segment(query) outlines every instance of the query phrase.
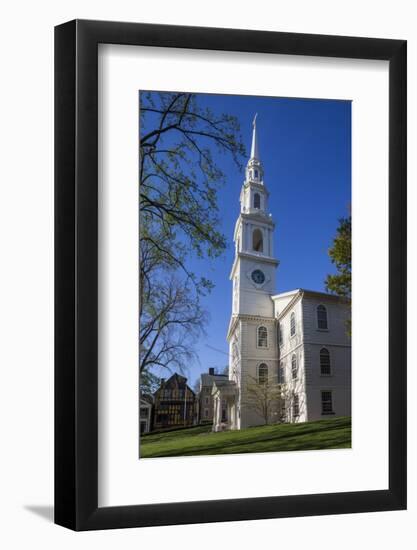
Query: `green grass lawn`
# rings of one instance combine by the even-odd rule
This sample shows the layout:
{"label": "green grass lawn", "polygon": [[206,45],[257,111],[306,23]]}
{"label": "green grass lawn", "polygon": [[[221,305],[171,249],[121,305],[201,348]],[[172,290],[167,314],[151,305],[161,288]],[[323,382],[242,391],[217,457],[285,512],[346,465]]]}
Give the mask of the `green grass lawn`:
{"label": "green grass lawn", "polygon": [[351,448],[351,417],[338,417],[330,419],[296,424],[286,424],[254,427],[243,430],[222,432],[215,433],[211,431],[211,425],[201,426],[157,434],[147,434],[141,437],[141,450],[140,454],[141,458],[180,456],[225,454],[257,452],[265,452]]}

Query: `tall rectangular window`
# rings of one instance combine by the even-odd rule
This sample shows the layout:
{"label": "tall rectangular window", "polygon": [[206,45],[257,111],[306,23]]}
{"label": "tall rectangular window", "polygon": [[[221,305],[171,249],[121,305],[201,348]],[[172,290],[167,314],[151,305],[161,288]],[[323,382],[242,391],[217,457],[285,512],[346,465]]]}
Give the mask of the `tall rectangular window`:
{"label": "tall rectangular window", "polygon": [[268,347],[268,332],[266,327],[262,326],[259,326],[261,327],[258,327],[258,347]]}
{"label": "tall rectangular window", "polygon": [[280,412],[280,422],[283,422],[281,423],[287,422],[287,413],[285,400],[283,400],[281,405]]}
{"label": "tall rectangular window", "polygon": [[284,384],[285,382],[285,370],[283,361],[279,361],[278,372],[278,384]]}
{"label": "tall rectangular window", "polygon": [[334,414],[333,409],[332,396],[332,392],[327,390],[321,392],[321,401],[322,415],[333,414]]}
{"label": "tall rectangular window", "polygon": [[294,394],[293,397],[292,410],[293,408],[293,418],[295,418],[299,416],[299,398],[298,394]]}
{"label": "tall rectangular window", "polygon": [[331,374],[330,354],[327,348],[322,348],[320,351],[320,374],[323,376],[330,376]]}
{"label": "tall rectangular window", "polygon": [[278,345],[281,346],[283,345],[283,333],[282,324],[280,323],[278,323],[277,330],[277,337]]}
{"label": "tall rectangular window", "polygon": [[296,331],[295,314],[296,313],[292,312],[290,318],[290,335],[293,336],[295,335]]}
{"label": "tall rectangular window", "polygon": [[328,329],[327,310],[325,306],[321,305],[320,304],[317,308],[317,325],[320,330],[326,330]]}
{"label": "tall rectangular window", "polygon": [[297,358],[295,354],[293,354],[291,360],[291,368],[292,378],[293,380],[297,379],[298,375],[298,369]]}

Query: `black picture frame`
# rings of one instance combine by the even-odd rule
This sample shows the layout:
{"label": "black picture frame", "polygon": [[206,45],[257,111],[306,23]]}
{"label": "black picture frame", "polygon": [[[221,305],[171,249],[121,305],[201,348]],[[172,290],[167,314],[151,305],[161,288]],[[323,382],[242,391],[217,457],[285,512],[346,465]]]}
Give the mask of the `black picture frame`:
{"label": "black picture frame", "polygon": [[[212,28],[205,28],[97,21],[75,20],[55,27],[55,341],[55,523],[76,530],[86,530],[257,519],[406,509],[406,41]],[[98,43],[212,50],[216,50],[345,58],[388,60],[389,64],[389,403],[389,488],[385,490],[238,499],[111,507],[98,507],[98,313]]]}

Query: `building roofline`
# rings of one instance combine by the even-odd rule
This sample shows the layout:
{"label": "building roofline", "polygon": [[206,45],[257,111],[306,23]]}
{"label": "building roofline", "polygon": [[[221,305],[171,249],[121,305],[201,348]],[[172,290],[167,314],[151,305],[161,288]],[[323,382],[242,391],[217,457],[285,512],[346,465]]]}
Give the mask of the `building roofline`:
{"label": "building roofline", "polygon": [[321,292],[317,291],[311,291],[303,289],[298,289],[280,294],[270,297],[274,300],[284,297],[293,295],[293,297],[290,301],[286,306],[276,318],[278,320],[285,316],[288,311],[294,306],[297,301],[301,299],[305,296],[310,297],[318,297],[332,301],[341,303],[350,304],[351,300],[347,298],[331,294]]}
{"label": "building roofline", "polygon": [[271,296],[273,300],[301,293],[306,296],[320,297],[332,300],[333,301],[338,301],[348,303],[352,302],[350,298],[328,293],[317,291],[300,288],[294,290],[281,293]]}
{"label": "building roofline", "polygon": [[241,219],[250,221],[254,220],[262,224],[269,226],[273,229],[275,228],[276,224],[272,217],[272,216],[273,215],[260,212],[241,212],[240,215]]}
{"label": "building roofline", "polygon": [[191,387],[189,386],[187,377],[184,376],[175,372],[169,377],[169,378],[164,380],[164,381],[161,385],[161,382],[159,386],[152,394],[152,396],[154,396],[161,390],[163,386],[166,386],[168,382],[172,380],[174,378],[181,378],[185,381],[185,385],[188,390],[195,396],[195,393]]}
{"label": "building roofline", "polygon": [[297,294],[298,293],[302,290],[300,289],[293,289],[295,290],[287,291],[282,293],[274,294],[276,295],[271,295],[271,299],[273,300]]}
{"label": "building roofline", "polygon": [[[276,318],[278,320],[279,320],[284,316],[285,316],[288,311],[293,308],[293,307],[296,303],[298,301],[302,298],[303,294],[303,293],[300,288],[296,291],[294,291],[294,295],[293,297],[286,306]],[[287,294],[291,295],[290,293]]]}

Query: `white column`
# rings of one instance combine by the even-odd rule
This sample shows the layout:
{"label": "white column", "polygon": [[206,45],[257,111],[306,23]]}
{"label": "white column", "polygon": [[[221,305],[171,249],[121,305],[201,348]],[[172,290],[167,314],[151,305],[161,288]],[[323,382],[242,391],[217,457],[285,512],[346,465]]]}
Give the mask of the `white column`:
{"label": "white column", "polygon": [[219,430],[221,418],[220,415],[221,413],[220,394],[221,393],[217,392],[215,400],[215,431]]}
{"label": "white column", "polygon": [[216,431],[217,423],[217,397],[215,396],[213,400],[213,430]]}

